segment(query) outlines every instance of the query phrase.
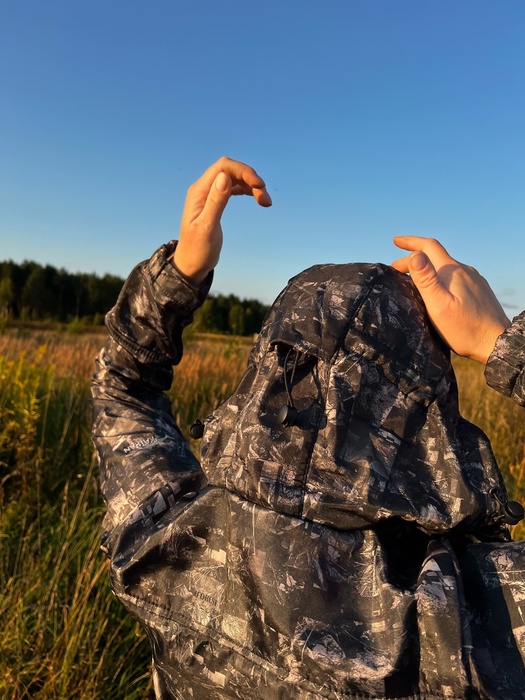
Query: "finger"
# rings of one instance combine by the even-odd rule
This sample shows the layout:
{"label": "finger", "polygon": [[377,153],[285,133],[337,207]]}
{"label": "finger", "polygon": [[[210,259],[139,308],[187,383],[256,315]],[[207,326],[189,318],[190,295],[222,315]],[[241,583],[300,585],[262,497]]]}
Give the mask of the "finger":
{"label": "finger", "polygon": [[428,306],[427,299],[430,301],[431,296],[434,304],[438,295],[442,298],[449,296],[449,292],[441,283],[436,269],[429,257],[424,253],[420,251],[415,251],[407,258],[408,264],[408,270],[412,279]]}
{"label": "finger", "polygon": [[272,201],[271,197],[265,188],[252,188],[245,183],[234,183],[232,187],[231,194],[235,196],[244,195],[253,196],[259,205],[266,207],[272,206]]}
{"label": "finger", "polygon": [[202,188],[208,191],[219,172],[223,171],[227,173],[231,179],[233,184],[242,184],[246,183],[250,188],[265,189],[265,183],[255,170],[246,164],[226,157],[222,157],[211,166],[210,166],[194,185],[198,189]]}
{"label": "finger", "polygon": [[393,240],[396,246],[406,250],[424,252],[438,267],[453,262],[457,262],[450,256],[448,252],[440,242],[433,238],[429,238],[416,236],[395,236]]}
{"label": "finger", "polygon": [[254,196],[254,190],[244,184],[237,184],[233,183],[231,194],[235,196]]}
{"label": "finger", "polygon": [[[429,238],[417,236],[395,236],[394,241],[395,245],[408,251],[424,253],[435,268],[440,269],[447,265],[458,264],[456,260],[450,256],[448,252],[440,242],[433,238]],[[410,267],[411,263],[411,256],[408,256],[408,271],[412,274]]]}
{"label": "finger", "polygon": [[422,250],[428,243],[429,239],[425,237],[415,236],[408,236],[396,235],[393,239],[394,243],[396,246],[405,250]]}
{"label": "finger", "polygon": [[408,256],[404,256],[404,257],[398,259],[392,262],[391,265],[395,269],[402,273],[407,273],[409,272],[408,261]]}
{"label": "finger", "polygon": [[437,271],[429,257],[423,251],[413,251],[410,255],[398,259],[392,263],[392,267],[403,273],[409,273],[414,283],[419,290],[425,300],[429,293],[434,294],[446,295],[448,292],[440,282]]}
{"label": "finger", "polygon": [[254,188],[253,191],[253,195],[255,199],[259,205],[264,207],[268,207],[272,206],[272,201],[271,197],[268,192],[264,189]]}
{"label": "finger", "polygon": [[211,231],[219,222],[222,214],[228,202],[231,192],[232,185],[230,177],[224,172],[220,171],[216,176],[211,184],[209,192],[204,206],[200,215],[203,221],[209,226]]}

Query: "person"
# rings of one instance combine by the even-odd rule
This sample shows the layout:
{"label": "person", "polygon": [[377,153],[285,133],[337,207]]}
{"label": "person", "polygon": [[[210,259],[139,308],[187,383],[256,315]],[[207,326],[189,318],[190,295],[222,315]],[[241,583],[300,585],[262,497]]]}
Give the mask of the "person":
{"label": "person", "polygon": [[486,281],[473,269],[454,260],[437,240],[396,236],[395,243],[409,254],[389,266],[380,264],[316,265],[293,278],[272,306],[250,356],[247,369],[234,395],[205,420],[199,464],[174,420],[166,392],[182,354],[182,331],[209,291],[222,246],[221,215],[232,195],[248,195],[264,208],[272,203],[263,180],[250,166],[223,157],[188,189],[178,242],[165,245],[132,272],[106,322],[110,337],[100,354],[93,384],[94,441],[100,464],[102,491],[107,505],[102,546],[110,558],[111,584],[121,602],[146,630],[153,652],[153,682],[157,698],[178,700],[367,698],[519,700],[525,697],[524,543],[511,541],[508,526],[521,518],[520,505],[509,500],[486,435],[460,416],[449,349],[486,364],[486,379],[497,390],[525,406],[525,313],[510,323]]}

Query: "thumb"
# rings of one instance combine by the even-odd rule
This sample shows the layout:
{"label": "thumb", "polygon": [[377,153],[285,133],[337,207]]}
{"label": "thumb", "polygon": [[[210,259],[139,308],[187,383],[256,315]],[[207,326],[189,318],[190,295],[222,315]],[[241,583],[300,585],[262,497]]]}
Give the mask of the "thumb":
{"label": "thumb", "polygon": [[408,268],[412,279],[422,296],[427,306],[429,301],[445,293],[446,291],[440,282],[436,269],[428,257],[422,251],[416,251],[411,254],[408,259]]}
{"label": "thumb", "polygon": [[219,172],[211,186],[207,199],[202,211],[201,216],[211,222],[212,227],[219,222],[221,216],[227,204],[231,194],[232,183],[228,174],[222,171]]}

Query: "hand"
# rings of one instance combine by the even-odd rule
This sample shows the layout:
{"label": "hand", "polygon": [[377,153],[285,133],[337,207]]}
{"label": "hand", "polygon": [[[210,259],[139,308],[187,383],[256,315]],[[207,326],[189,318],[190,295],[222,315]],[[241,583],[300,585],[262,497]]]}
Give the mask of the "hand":
{"label": "hand", "polygon": [[188,190],[182,216],[179,241],[172,262],[182,274],[196,284],[200,284],[217,264],[222,246],[223,238],[220,219],[231,195],[252,195],[260,206],[269,207],[272,203],[264,182],[251,167],[240,162],[223,157],[211,166]]}
{"label": "hand", "polygon": [[485,364],[494,347],[497,337],[511,324],[486,280],[472,267],[462,264],[453,259],[439,242],[433,239],[413,236],[395,236],[394,244],[405,250],[414,251],[409,255],[392,262],[393,267],[401,272],[410,274],[423,299],[430,319],[438,332],[454,352]]}

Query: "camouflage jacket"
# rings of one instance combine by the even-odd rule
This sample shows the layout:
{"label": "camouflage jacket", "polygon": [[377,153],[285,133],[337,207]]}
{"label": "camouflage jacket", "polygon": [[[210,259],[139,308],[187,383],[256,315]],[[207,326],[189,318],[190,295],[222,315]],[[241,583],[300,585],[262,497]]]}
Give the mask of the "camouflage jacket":
{"label": "camouflage jacket", "polygon": [[[366,698],[519,700],[525,698],[525,543],[510,541],[503,511],[508,497],[486,436],[459,415],[455,380],[447,351],[428,324],[422,303],[409,278],[381,264],[319,265],[293,278],[270,310],[237,391],[206,420],[199,465],[174,420],[166,391],[182,354],[182,330],[206,296],[212,277],[196,290],[167,262],[175,244],[168,244],[133,271],[107,321],[110,338],[100,354],[94,384],[94,438],[100,462],[102,490],[107,504],[103,547],[111,559],[111,584],[120,601],[144,627],[152,645],[154,686],[158,698],[180,700]],[[525,318],[522,314],[499,340],[487,367],[487,379],[494,387],[525,405]],[[292,404],[298,414],[294,426],[278,420],[281,405]]]}

